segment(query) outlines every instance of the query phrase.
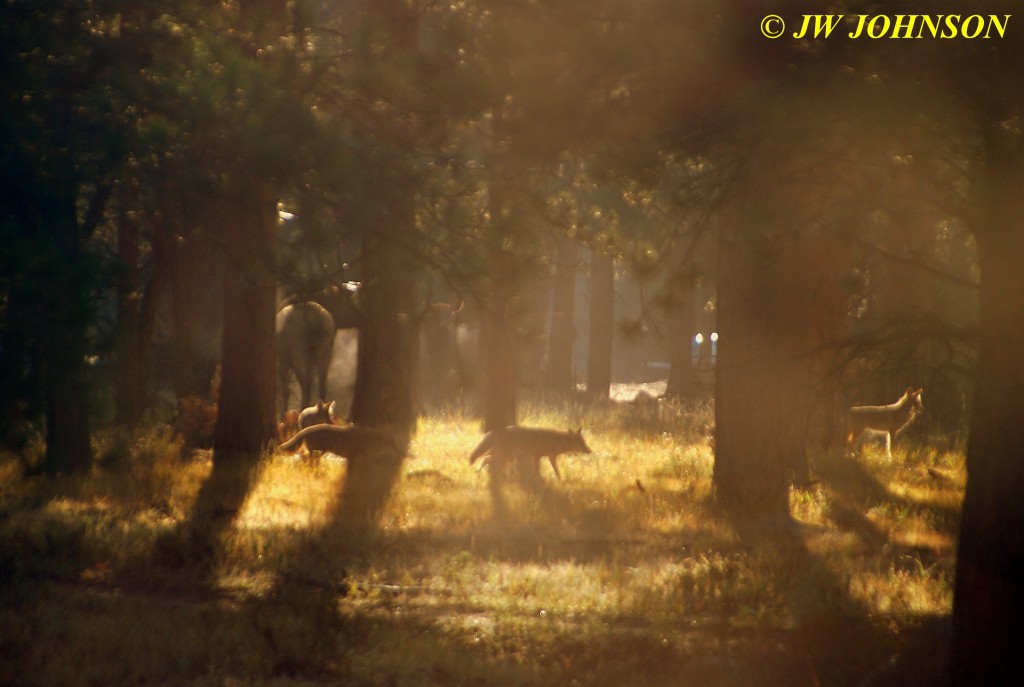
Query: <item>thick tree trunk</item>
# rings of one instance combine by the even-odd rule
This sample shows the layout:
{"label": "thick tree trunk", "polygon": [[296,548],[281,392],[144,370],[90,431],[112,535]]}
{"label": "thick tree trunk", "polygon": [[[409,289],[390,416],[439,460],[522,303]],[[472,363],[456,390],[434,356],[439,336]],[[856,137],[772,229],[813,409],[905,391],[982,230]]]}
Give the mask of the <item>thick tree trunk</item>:
{"label": "thick tree trunk", "polygon": [[963,506],[954,599],[952,675],[953,685],[1024,684],[1024,659],[1018,635],[1024,611],[1024,441],[1024,336],[1024,227],[1024,207],[1020,193],[1024,179],[1024,160],[1015,159],[992,165],[991,221],[976,232],[981,272],[980,297],[980,340],[975,399],[967,456],[968,478]]}
{"label": "thick tree trunk", "polygon": [[753,234],[745,218],[758,216],[740,213],[722,227],[718,287],[718,345],[714,482],[719,502],[738,513],[759,516],[788,515],[789,482],[801,485],[811,480],[807,444],[828,418],[816,415],[824,407],[826,416],[835,410],[825,380],[839,372],[829,363],[836,357],[846,309],[840,276],[849,253],[829,232],[817,227]]}
{"label": "thick tree trunk", "polygon": [[482,429],[486,432],[517,423],[516,383],[517,377],[516,368],[517,350],[515,332],[510,320],[508,300],[500,295],[491,297],[481,316],[481,352],[483,367],[483,388],[481,394],[484,421]]}
{"label": "thick tree trunk", "polygon": [[555,269],[552,284],[552,300],[550,334],[548,342],[546,377],[545,383],[551,390],[561,393],[573,392],[575,385],[572,363],[572,357],[574,338],[574,317],[576,274],[578,266],[578,245],[574,239],[562,236],[558,237],[555,255]]}
{"label": "thick tree trunk", "polygon": [[44,354],[46,358],[42,378],[46,416],[46,443],[45,466],[48,474],[88,472],[92,464],[91,436],[87,406],[83,401],[86,388],[85,377],[81,361],[71,359],[65,351],[57,352],[46,346]]}
{"label": "thick tree trunk", "polygon": [[791,425],[799,419],[790,416],[791,386],[787,375],[793,371],[779,356],[775,313],[779,308],[774,291],[779,288],[773,268],[774,256],[755,253],[739,243],[732,231],[720,246],[718,292],[718,331],[720,335],[716,373],[714,486],[719,503],[738,513],[759,516],[788,515],[788,471],[792,458],[788,453],[793,447]]}
{"label": "thick tree trunk", "polygon": [[221,375],[217,420],[214,435],[214,461],[232,460],[236,455],[254,461],[273,439],[275,428],[276,347],[275,341],[276,287],[273,270],[274,236],[277,221],[276,200],[268,191],[250,183],[249,188],[258,188],[257,193],[247,195],[247,207],[234,207],[235,213],[223,223],[225,243],[224,304]]}
{"label": "thick tree trunk", "polygon": [[366,232],[363,237],[361,256],[364,280],[361,295],[363,323],[360,329],[355,388],[349,418],[355,424],[384,430],[393,438],[395,448],[381,446],[379,451],[351,458],[341,502],[343,518],[352,522],[372,523],[385,505],[398,478],[406,448],[415,430],[416,416],[414,405],[413,387],[418,339],[413,310],[417,271],[414,258],[404,241],[394,240],[397,234],[409,239],[414,232],[411,202],[406,200],[399,209],[384,213],[379,230]]}
{"label": "thick tree trunk", "polygon": [[77,219],[76,200],[79,191],[73,159],[71,96],[62,92],[56,97],[54,105],[54,136],[59,156],[54,163],[54,208],[42,208],[52,243],[55,261],[53,277],[45,280],[47,293],[39,305],[45,314],[40,320],[43,324],[39,344],[41,379],[46,415],[46,451],[44,461],[47,473],[86,472],[92,465],[91,433],[88,414],[86,372],[86,329],[91,305],[87,301],[91,286],[89,270],[83,263],[80,241],[81,228]]}
{"label": "thick tree trunk", "polygon": [[593,397],[608,398],[611,386],[613,345],[615,333],[614,328],[614,263],[612,259],[597,249],[592,249],[590,255],[589,292],[589,324],[587,374],[586,385],[588,394]]}
{"label": "thick tree trunk", "polygon": [[172,342],[173,350],[173,379],[176,397],[179,402],[191,396],[207,397],[220,353],[224,307],[224,252],[216,248],[206,229],[189,231],[173,246],[170,258]]}
{"label": "thick tree trunk", "polygon": [[411,435],[416,420],[413,399],[414,365],[418,342],[415,314],[413,310],[417,271],[414,258],[403,241],[394,240],[397,234],[414,235],[412,207],[407,201],[401,211],[395,210],[385,214],[379,230],[364,233],[361,255],[364,279],[361,295],[363,325],[359,331],[359,340],[356,381],[350,413],[350,420],[361,425],[391,429],[405,436]]}

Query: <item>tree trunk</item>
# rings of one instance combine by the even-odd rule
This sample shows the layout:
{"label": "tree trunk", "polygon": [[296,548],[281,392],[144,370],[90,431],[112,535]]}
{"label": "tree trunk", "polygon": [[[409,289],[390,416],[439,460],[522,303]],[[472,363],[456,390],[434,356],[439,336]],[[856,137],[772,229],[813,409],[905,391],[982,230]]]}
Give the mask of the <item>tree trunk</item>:
{"label": "tree trunk", "polygon": [[[480,347],[482,375],[480,395],[483,415],[483,431],[487,432],[517,423],[517,397],[519,344],[512,305],[518,282],[517,258],[512,249],[517,238],[519,211],[512,196],[515,192],[509,180],[515,176],[510,163],[503,155],[496,154],[490,159],[489,194],[490,225],[485,258],[489,273],[484,284],[484,306],[481,311],[480,334]],[[499,131],[503,122],[500,117],[496,117],[495,131]]]}
{"label": "tree trunk", "polygon": [[191,396],[207,397],[220,353],[224,308],[224,252],[217,249],[206,228],[189,231],[171,249],[170,259],[172,340],[173,352],[173,379],[176,397],[179,402]]}
{"label": "tree trunk", "polygon": [[[847,157],[825,146],[806,151],[787,148],[786,137],[768,137],[752,146],[732,185],[729,203],[721,211],[718,236],[718,297],[717,310],[718,354],[716,368],[714,485],[718,502],[738,516],[789,517],[789,483],[803,484],[810,480],[808,446],[813,432],[826,421],[816,417],[820,410],[833,411],[835,398],[825,380],[839,375],[833,364],[845,333],[846,301],[842,278],[850,266],[850,248],[843,242],[844,188],[837,182],[848,166]],[[810,140],[831,139],[832,133],[819,131],[819,121],[785,122],[789,135],[800,135]],[[821,173],[830,164],[836,174]],[[807,165],[808,158],[816,160],[821,166]]]}
{"label": "tree trunk", "polygon": [[148,410],[151,400],[151,378],[153,345],[160,304],[170,283],[171,258],[170,232],[164,224],[154,228],[153,247],[153,273],[149,282],[144,289],[139,307],[139,328],[137,334],[137,356],[140,374],[135,383],[135,393],[140,403],[141,412]]}
{"label": "tree trunk", "polygon": [[139,329],[139,313],[138,302],[140,294],[139,253],[139,227],[128,211],[129,195],[122,187],[117,220],[117,242],[119,273],[116,289],[117,310],[115,399],[117,423],[134,424],[141,415],[141,399],[137,396],[138,380],[141,374],[137,334]]}
{"label": "tree trunk", "polygon": [[361,254],[364,279],[361,300],[364,315],[359,333],[356,380],[349,419],[355,424],[386,430],[394,439],[398,451],[392,452],[384,446],[376,455],[351,458],[341,501],[343,518],[352,522],[372,523],[385,505],[397,480],[407,445],[415,430],[416,416],[414,405],[413,386],[418,339],[413,310],[417,270],[414,257],[404,241],[395,240],[397,234],[409,239],[414,233],[414,218],[410,200],[406,200],[399,209],[383,213],[380,228],[364,233]]}
{"label": "tree trunk", "polygon": [[150,358],[158,305],[167,281],[168,265],[167,234],[163,227],[155,228],[152,248],[154,269],[149,283],[142,287],[139,266],[139,225],[124,212],[128,205],[124,198],[118,222],[118,258],[120,266],[120,276],[117,286],[117,321],[116,338],[117,364],[115,386],[116,419],[118,423],[133,424],[140,419],[147,407],[149,398]]}
{"label": "tree trunk", "polygon": [[757,516],[789,515],[787,467],[791,464],[791,424],[798,419],[789,416],[783,402],[792,400],[787,374],[793,371],[779,357],[775,312],[779,306],[775,299],[778,275],[772,270],[775,256],[758,254],[741,244],[734,231],[728,231],[723,221],[722,231],[725,238],[720,248],[718,291],[718,361],[716,372],[714,485],[718,502],[735,512]]}
{"label": "tree trunk", "polygon": [[273,272],[274,236],[277,221],[276,200],[266,188],[251,182],[245,186],[258,191],[246,195],[246,207],[235,206],[233,215],[223,222],[225,255],[224,292],[224,318],[220,390],[214,440],[214,462],[241,457],[254,462],[275,436],[275,413],[276,350],[275,341],[276,285]]}
{"label": "tree trunk", "polygon": [[997,149],[992,156],[998,158],[990,170],[990,223],[977,230],[980,270],[980,340],[975,398],[967,456],[968,478],[963,506],[954,597],[952,675],[953,685],[1024,684],[1024,659],[1018,633],[1024,609],[1024,512],[1021,501],[1024,490],[1024,376],[1024,317],[1024,229],[1021,225],[1024,209],[1020,193],[1024,179],[1024,159]]}
{"label": "tree trunk", "polygon": [[758,234],[747,229],[758,214],[739,214],[722,227],[718,288],[718,344],[714,482],[719,502],[739,513],[757,516],[788,516],[789,483],[806,484],[811,478],[807,450],[812,435],[828,418],[816,416],[823,407],[826,416],[833,411],[834,396],[823,381],[839,373],[830,363],[836,358],[844,324],[845,300],[839,279],[849,252],[828,231],[815,226]]}
{"label": "tree trunk", "polygon": [[517,377],[516,368],[517,344],[514,330],[510,320],[508,300],[499,295],[492,297],[481,314],[481,353],[483,365],[483,386],[481,394],[484,420],[482,429],[486,432],[517,423],[516,383]]}
{"label": "tree trunk", "polygon": [[573,238],[561,236],[556,239],[557,243],[554,276],[552,284],[552,299],[550,332],[547,356],[546,384],[551,390],[561,393],[571,393],[575,388],[572,361],[574,337],[574,316],[576,273],[578,266],[578,245]]}
{"label": "tree trunk", "polygon": [[670,349],[669,354],[670,371],[665,393],[665,397],[688,400],[696,397],[696,370],[694,366],[692,343],[695,335],[695,319],[693,315],[693,301],[694,297],[692,288],[688,287],[679,290],[675,293],[669,314]]}
{"label": "tree trunk", "polygon": [[410,436],[415,424],[412,387],[418,340],[413,309],[417,270],[414,257],[401,241],[394,240],[397,233],[412,235],[414,221],[408,200],[402,210],[386,213],[379,229],[368,231],[363,235],[361,257],[364,279],[361,294],[363,325],[359,331],[359,339],[356,380],[350,415],[351,422],[368,426],[393,429],[406,436]]}
{"label": "tree trunk", "polygon": [[53,249],[54,271],[45,281],[48,291],[39,305],[45,314],[40,320],[44,325],[40,333],[39,360],[46,416],[46,451],[44,461],[46,471],[51,474],[88,472],[92,464],[91,435],[88,412],[86,374],[86,329],[88,321],[91,273],[83,261],[80,240],[81,228],[77,219],[76,200],[79,191],[73,157],[71,99],[68,93],[59,93],[55,99],[53,129],[58,156],[53,164],[55,206],[43,210]]}
{"label": "tree trunk", "polygon": [[586,385],[588,394],[594,397],[609,398],[611,384],[614,332],[614,263],[612,259],[597,249],[591,249],[589,281],[589,326],[587,370],[587,378]]}

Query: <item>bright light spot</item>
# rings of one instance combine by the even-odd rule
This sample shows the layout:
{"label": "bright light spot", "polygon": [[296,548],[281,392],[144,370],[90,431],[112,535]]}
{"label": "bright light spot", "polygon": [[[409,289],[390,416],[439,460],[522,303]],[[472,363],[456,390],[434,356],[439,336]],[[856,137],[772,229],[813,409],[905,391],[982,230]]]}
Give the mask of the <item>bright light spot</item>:
{"label": "bright light spot", "polygon": [[719,337],[718,336],[717,332],[713,332],[710,336],[710,340],[713,342],[717,342]]}
{"label": "bright light spot", "polygon": [[704,342],[703,334],[699,333],[695,335],[694,340],[698,345]]}

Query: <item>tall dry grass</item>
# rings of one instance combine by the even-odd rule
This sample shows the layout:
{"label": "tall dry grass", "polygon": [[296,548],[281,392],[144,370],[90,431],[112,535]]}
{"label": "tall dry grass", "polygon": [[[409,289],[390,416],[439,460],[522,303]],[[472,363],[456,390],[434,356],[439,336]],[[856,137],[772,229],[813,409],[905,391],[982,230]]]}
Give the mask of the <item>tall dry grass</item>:
{"label": "tall dry grass", "polygon": [[899,445],[891,462],[872,446],[856,461],[837,454],[816,457],[817,485],[791,493],[792,521],[737,524],[716,510],[711,499],[711,408],[648,402],[567,407],[539,402],[523,408],[523,424],[583,428],[593,453],[563,458],[561,482],[543,465],[546,488],[538,494],[507,485],[508,517],[495,519],[485,473],[469,465],[467,456],[480,437],[478,421],[456,414],[422,419],[394,492],[374,532],[352,527],[338,516],[345,461],[328,456],[314,463],[292,456],[267,456],[246,500],[211,549],[195,544],[195,500],[211,468],[207,453],[185,454],[180,440],[163,427],[100,437],[98,469],[84,478],[50,481],[25,476],[13,456],[0,461],[0,683],[15,685],[166,684],[552,685],[855,684],[874,672],[920,684],[939,677],[943,619],[950,613],[956,527],[965,478],[962,455]]}

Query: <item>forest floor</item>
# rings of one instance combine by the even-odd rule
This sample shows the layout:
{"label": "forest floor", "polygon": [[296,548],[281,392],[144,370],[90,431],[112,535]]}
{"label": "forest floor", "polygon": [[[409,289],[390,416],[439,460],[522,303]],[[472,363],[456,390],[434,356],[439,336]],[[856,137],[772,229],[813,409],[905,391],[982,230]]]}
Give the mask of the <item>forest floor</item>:
{"label": "forest floor", "polygon": [[892,461],[870,445],[857,460],[838,454],[815,457],[816,484],[791,493],[791,520],[738,522],[715,510],[711,500],[710,407],[681,407],[641,397],[640,401],[566,410],[540,404],[524,409],[523,424],[563,427],[582,424],[593,454],[563,457],[559,481],[544,463],[545,490],[535,494],[508,487],[508,515],[496,520],[485,472],[470,466],[466,458],[480,437],[476,421],[456,415],[423,419],[391,499],[374,531],[350,528],[336,516],[346,462],[326,455],[315,464],[287,454],[267,457],[239,512],[229,514],[214,548],[203,547],[190,537],[193,504],[210,470],[209,452],[184,451],[171,428],[158,425],[134,432],[112,431],[97,436],[98,466],[89,476],[57,481],[25,476],[17,456],[0,456],[0,684],[9,685],[825,685],[939,685],[945,665],[958,522],[965,477],[962,454],[897,443]]}

